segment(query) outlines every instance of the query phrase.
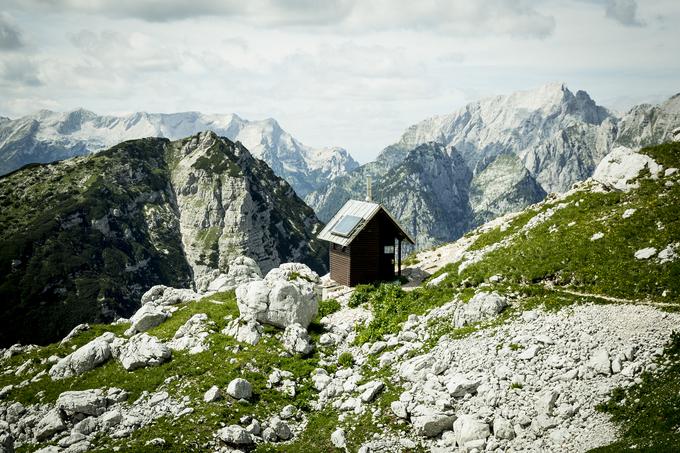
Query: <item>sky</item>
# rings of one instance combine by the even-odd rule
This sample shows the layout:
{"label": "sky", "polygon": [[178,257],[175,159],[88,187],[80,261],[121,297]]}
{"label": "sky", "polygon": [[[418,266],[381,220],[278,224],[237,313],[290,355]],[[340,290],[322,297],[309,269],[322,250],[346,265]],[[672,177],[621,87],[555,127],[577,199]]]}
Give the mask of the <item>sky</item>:
{"label": "sky", "polygon": [[190,0],[0,0],[0,114],[14,118],[45,109],[64,111],[82,107],[100,114],[124,114],[137,111],[158,112],[199,111],[206,113],[235,113],[247,119],[275,118],[285,130],[309,146],[343,146],[361,163],[372,160],[384,147],[397,141],[408,126],[433,115],[449,113],[477,99],[536,87],[551,82],[564,82],[572,91],[585,90],[600,104],[619,111],[641,102],[656,103],[680,91],[680,0],[665,0]]}

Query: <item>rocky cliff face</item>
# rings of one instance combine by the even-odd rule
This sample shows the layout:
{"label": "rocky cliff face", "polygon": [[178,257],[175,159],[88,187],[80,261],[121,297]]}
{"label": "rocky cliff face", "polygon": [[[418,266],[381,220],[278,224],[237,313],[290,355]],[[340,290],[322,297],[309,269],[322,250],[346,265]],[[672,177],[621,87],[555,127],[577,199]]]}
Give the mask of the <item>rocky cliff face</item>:
{"label": "rocky cliff face", "polygon": [[240,141],[254,156],[267,162],[277,175],[286,179],[300,196],[318,188],[329,179],[343,174],[359,166],[345,149],[339,148],[312,148],[301,143],[281,128],[275,120],[247,121],[234,114],[222,115],[208,115],[196,112],[186,112],[170,114],[151,114],[140,112],[122,117],[98,115],[82,109],[64,113],[44,111],[14,120],[5,119],[0,122],[0,176],[29,163],[46,163],[102,150],[126,140],[148,137],[164,137],[174,140],[208,130],[234,141]]}
{"label": "rocky cliff face", "polygon": [[[433,197],[425,190],[421,190],[419,202],[403,208],[395,205],[392,209],[402,212],[404,219],[412,216],[424,219],[419,229],[420,247],[455,239],[468,229],[503,214],[519,210],[542,199],[549,192],[564,192],[574,183],[586,179],[616,142],[636,146],[672,140],[671,131],[680,124],[680,95],[659,106],[638,106],[621,118],[595,103],[584,90],[573,93],[563,84],[550,84],[534,90],[494,97],[469,104],[457,112],[427,119],[408,128],[399,141],[383,150],[375,161],[333,181],[305,198],[322,220],[328,220],[348,198],[364,197],[366,175],[371,175],[377,180],[390,180],[393,187],[408,186],[411,180],[421,176],[397,168],[408,159],[415,148],[424,143],[435,142],[447,147],[454,147],[472,175],[467,191],[470,196],[460,203],[469,203],[469,209],[460,205],[454,212],[460,217],[444,233],[433,225],[428,226],[426,218],[435,218],[434,213],[438,209],[451,213],[451,205],[444,203],[431,212],[432,205],[424,200]],[[374,197],[383,202],[379,184],[374,190]]]}
{"label": "rocky cliff face", "polygon": [[[297,197],[290,185],[276,176],[265,163],[253,157],[243,146],[211,133],[202,133],[189,138],[173,142],[159,138],[128,141],[100,153],[52,164],[30,166],[0,178],[0,295],[2,315],[1,344],[30,338],[32,342],[44,342],[62,335],[77,323],[111,319],[117,315],[129,315],[138,304],[142,293],[152,285],[161,284],[183,287],[202,285],[223,270],[230,259],[240,255],[251,256],[265,271],[284,261],[302,261],[320,272],[325,271],[327,250],[314,236],[320,225],[312,210]],[[28,332],[24,327],[28,323],[39,327]]]}

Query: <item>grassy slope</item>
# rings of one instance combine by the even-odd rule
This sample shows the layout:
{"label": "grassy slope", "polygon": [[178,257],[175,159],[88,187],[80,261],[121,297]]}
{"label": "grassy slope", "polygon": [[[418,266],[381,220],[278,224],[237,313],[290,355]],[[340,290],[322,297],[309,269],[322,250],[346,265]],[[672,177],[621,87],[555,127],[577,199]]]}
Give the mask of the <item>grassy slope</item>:
{"label": "grassy slope", "polygon": [[[432,347],[443,334],[455,337],[464,336],[477,329],[504,322],[516,311],[542,306],[547,309],[557,309],[575,303],[610,303],[601,296],[664,304],[659,307],[665,310],[680,310],[680,260],[662,264],[654,259],[643,261],[634,258],[635,250],[653,246],[659,251],[673,243],[680,244],[680,184],[665,186],[667,180],[678,181],[677,174],[658,180],[641,178],[639,188],[628,193],[616,192],[599,193],[577,192],[566,199],[542,204],[514,217],[504,232],[499,228],[479,235],[470,250],[477,250],[507,239],[507,245],[489,253],[480,261],[458,272],[458,264],[448,265],[432,277],[449,272],[443,282],[435,288],[422,287],[408,293],[393,285],[365,290],[361,297],[375,314],[374,321],[359,330],[358,342],[374,341],[386,333],[396,333],[409,314],[422,314],[455,298],[467,300],[482,283],[490,290],[520,295],[512,310],[492,323],[456,329],[444,321],[432,326],[432,337],[425,348]],[[612,403],[603,405],[600,409],[609,412],[622,427],[623,440],[602,451],[616,451],[633,447],[649,451],[680,451],[680,437],[677,433],[680,426],[680,381],[676,378],[680,367],[680,339],[676,335],[663,358],[665,371],[648,375],[622,399],[621,389],[613,395]],[[680,167],[680,143],[671,143],[641,150],[666,168]],[[545,222],[525,233],[521,230],[531,219],[561,203],[568,203]],[[490,283],[488,278],[499,273],[505,279],[499,283]],[[628,209],[637,209],[631,217],[623,219],[621,214]],[[590,237],[599,232],[605,233],[602,239],[591,241]],[[565,291],[590,294],[586,296],[572,294]]]}

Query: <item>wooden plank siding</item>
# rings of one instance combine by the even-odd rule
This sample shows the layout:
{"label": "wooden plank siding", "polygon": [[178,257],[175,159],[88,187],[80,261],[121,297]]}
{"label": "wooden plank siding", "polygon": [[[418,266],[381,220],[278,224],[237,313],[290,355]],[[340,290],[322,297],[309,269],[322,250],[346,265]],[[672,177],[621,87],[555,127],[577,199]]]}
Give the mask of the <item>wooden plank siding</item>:
{"label": "wooden plank siding", "polygon": [[333,243],[331,243],[330,246],[330,254],[329,252],[330,259],[331,279],[340,284],[347,286],[351,286],[350,275],[351,260],[350,247],[344,247],[346,249],[343,251],[343,247]]}

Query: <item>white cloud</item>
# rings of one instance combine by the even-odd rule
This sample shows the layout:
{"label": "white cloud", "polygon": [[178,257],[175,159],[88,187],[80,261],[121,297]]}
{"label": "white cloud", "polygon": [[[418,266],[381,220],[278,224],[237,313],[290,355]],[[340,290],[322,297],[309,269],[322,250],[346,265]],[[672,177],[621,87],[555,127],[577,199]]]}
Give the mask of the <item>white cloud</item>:
{"label": "white cloud", "polygon": [[0,50],[17,50],[24,46],[24,44],[21,32],[9,15],[5,13],[0,13]]}
{"label": "white cloud", "polygon": [[635,0],[607,0],[605,12],[606,16],[617,21],[626,26],[641,26],[642,22],[637,18],[637,4]]}

